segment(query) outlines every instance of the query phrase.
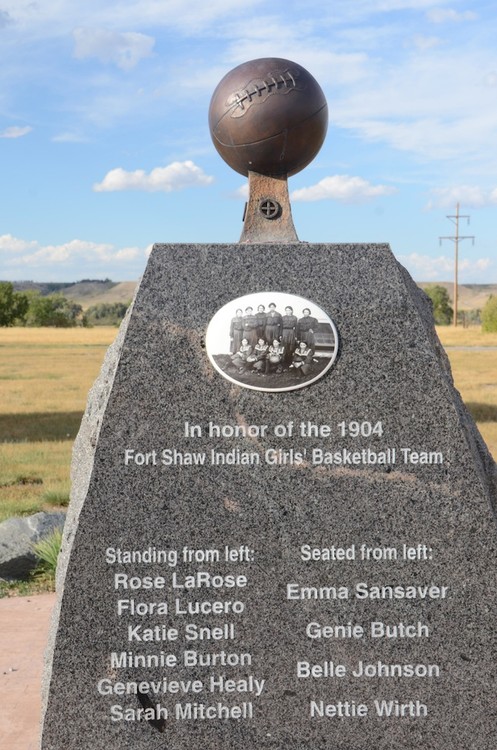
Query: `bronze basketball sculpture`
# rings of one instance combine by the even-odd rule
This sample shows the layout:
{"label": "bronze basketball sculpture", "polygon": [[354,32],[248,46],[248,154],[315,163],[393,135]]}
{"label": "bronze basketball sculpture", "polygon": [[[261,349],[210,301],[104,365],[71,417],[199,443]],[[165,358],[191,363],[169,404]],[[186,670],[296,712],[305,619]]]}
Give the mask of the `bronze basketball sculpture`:
{"label": "bronze basketball sculpture", "polygon": [[327,102],[318,83],[308,71],[295,62],[278,58],[260,58],[242,64],[232,70],[220,81],[212,97],[209,110],[209,127],[214,144],[221,157],[237,172],[247,176],[249,171],[271,176],[289,176],[303,169],[315,156],[323,143],[327,128],[328,118]]}

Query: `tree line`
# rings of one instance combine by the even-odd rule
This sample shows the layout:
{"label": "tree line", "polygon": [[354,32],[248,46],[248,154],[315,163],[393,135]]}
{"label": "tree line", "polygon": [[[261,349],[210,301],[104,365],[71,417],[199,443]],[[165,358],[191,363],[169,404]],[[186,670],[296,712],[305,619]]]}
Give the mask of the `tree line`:
{"label": "tree line", "polygon": [[[102,325],[111,326],[120,324],[130,303],[101,303],[94,305],[83,311],[82,306],[71,301],[59,292],[43,296],[37,291],[15,292],[12,282],[0,282],[0,327],[17,325],[38,327],[42,326],[57,327],[88,326]],[[459,315],[462,325],[482,325],[482,330],[488,332],[497,332],[497,296],[491,295],[482,310],[461,311]],[[437,325],[450,325],[453,318],[453,311],[448,293],[444,287],[435,284],[426,288],[425,291],[432,301],[434,320]]]}
{"label": "tree line", "polygon": [[60,293],[54,293],[43,297],[39,292],[30,290],[21,292],[15,291],[12,282],[0,282],[0,326],[63,327],[106,325],[119,325],[130,303],[101,303],[94,305],[83,311],[82,306],[73,302]]}
{"label": "tree line", "polygon": [[[465,326],[472,325],[481,325],[484,332],[497,332],[497,296],[490,295],[483,309],[467,310],[458,311],[458,322]],[[453,309],[450,303],[450,297],[444,286],[434,284],[423,289],[430,299],[432,303],[434,319],[437,325],[448,325],[452,323],[453,319]]]}

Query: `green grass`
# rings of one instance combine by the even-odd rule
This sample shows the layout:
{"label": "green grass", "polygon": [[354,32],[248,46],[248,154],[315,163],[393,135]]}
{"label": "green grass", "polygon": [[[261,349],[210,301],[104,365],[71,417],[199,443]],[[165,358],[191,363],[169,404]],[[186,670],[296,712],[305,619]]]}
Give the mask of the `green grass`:
{"label": "green grass", "polygon": [[54,591],[54,585],[53,579],[49,577],[43,578],[39,577],[37,578],[31,578],[25,581],[6,581],[0,578],[0,598],[15,596],[29,596]]}
{"label": "green grass", "polygon": [[49,439],[47,441],[12,443],[0,443],[0,522],[13,515],[26,515],[43,510],[48,510],[67,505],[70,485],[70,478],[69,474],[72,448],[72,440],[56,441]]}
{"label": "green grass", "polygon": [[66,507],[69,505],[70,497],[70,490],[66,491],[48,491],[43,493],[41,500],[46,504],[51,506],[62,507]]}
{"label": "green grass", "polygon": [[42,577],[43,578],[47,577],[55,580],[55,576],[57,565],[58,556],[61,548],[62,540],[62,528],[55,528],[50,535],[40,540],[33,545],[33,550],[38,562],[37,568],[34,572],[34,578]]}

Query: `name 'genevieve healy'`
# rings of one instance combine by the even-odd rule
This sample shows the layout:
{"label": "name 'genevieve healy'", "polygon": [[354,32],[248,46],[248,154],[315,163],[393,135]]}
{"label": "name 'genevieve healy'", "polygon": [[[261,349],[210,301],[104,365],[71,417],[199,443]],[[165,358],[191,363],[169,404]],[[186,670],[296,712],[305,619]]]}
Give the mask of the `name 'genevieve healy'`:
{"label": "name 'genevieve healy'", "polygon": [[238,466],[242,465],[257,466],[263,465],[276,466],[286,465],[291,466],[348,466],[373,465],[392,466],[397,464],[412,465],[442,465],[444,461],[444,453],[436,450],[388,447],[380,450],[368,448],[356,449],[342,448],[332,451],[316,448],[293,449],[269,448],[263,452],[253,451],[245,451],[239,448],[222,451],[213,449],[206,451],[184,451],[173,448],[144,452],[129,448],[124,450],[123,461],[125,466],[140,466],[191,467],[208,465],[213,466]]}

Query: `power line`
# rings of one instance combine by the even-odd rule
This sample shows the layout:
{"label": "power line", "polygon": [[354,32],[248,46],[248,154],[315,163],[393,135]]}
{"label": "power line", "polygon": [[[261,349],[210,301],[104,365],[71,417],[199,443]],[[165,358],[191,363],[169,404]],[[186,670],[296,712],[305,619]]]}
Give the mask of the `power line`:
{"label": "power line", "polygon": [[474,236],[463,236],[459,235],[459,219],[467,219],[468,226],[470,222],[470,215],[461,215],[459,212],[460,205],[458,201],[456,205],[456,215],[447,215],[446,217],[454,223],[456,228],[456,232],[454,236],[442,236],[438,238],[440,246],[445,239],[453,241],[455,246],[454,250],[455,252],[454,275],[453,325],[457,327],[458,303],[458,267],[459,241],[467,239],[471,239],[474,246],[475,238]]}

